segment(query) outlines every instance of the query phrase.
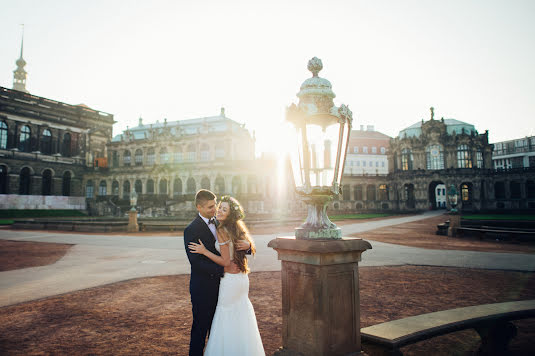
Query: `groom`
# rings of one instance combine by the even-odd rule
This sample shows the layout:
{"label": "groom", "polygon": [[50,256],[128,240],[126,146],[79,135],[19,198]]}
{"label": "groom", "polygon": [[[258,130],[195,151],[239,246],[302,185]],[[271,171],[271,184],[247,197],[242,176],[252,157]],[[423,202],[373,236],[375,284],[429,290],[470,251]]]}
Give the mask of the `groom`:
{"label": "groom", "polygon": [[[240,273],[239,267],[232,262],[230,266],[224,268],[218,265],[203,255],[191,253],[188,247],[189,243],[201,241],[208,250],[215,254],[219,254],[215,248],[215,243],[217,239],[216,222],[214,216],[216,212],[216,195],[208,190],[200,189],[195,196],[195,204],[199,214],[187,227],[184,231],[184,245],[191,266],[190,291],[192,307],[193,321],[191,331],[189,356],[202,356],[205,345],[206,336],[210,328],[217,304],[220,279],[225,273]],[[235,247],[239,250],[249,250],[250,246],[248,242],[243,242]]]}

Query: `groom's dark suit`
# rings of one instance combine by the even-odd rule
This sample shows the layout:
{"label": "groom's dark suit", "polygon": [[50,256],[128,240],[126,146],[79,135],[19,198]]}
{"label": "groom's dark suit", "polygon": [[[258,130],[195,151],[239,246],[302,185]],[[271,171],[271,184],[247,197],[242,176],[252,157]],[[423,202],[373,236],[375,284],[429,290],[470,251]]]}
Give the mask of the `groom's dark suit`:
{"label": "groom's dark suit", "polygon": [[190,289],[193,317],[193,322],[191,332],[190,347],[189,356],[202,356],[205,343],[206,336],[210,328],[217,304],[219,289],[220,278],[224,275],[224,268],[218,265],[205,256],[200,254],[191,253],[188,247],[189,242],[198,243],[199,238],[206,248],[213,253],[219,255],[215,247],[215,238],[210,229],[203,219],[198,215],[184,231],[184,240],[185,248],[191,267]]}

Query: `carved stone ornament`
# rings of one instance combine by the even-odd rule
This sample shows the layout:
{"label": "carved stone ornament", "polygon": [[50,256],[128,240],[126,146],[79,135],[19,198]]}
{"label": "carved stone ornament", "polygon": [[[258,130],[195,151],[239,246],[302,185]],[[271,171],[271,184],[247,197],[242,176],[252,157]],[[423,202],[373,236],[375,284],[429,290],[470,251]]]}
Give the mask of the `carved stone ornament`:
{"label": "carved stone ornament", "polygon": [[314,77],[317,77],[319,72],[323,69],[323,65],[321,59],[317,58],[318,57],[314,57],[310,60],[309,61],[307,67],[308,70],[312,72]]}

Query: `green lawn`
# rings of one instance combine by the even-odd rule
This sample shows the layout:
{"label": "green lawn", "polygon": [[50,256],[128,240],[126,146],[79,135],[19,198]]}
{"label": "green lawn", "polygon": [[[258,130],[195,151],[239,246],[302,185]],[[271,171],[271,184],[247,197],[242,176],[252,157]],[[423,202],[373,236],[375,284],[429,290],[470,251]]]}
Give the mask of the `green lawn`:
{"label": "green lawn", "polygon": [[0,210],[0,219],[26,218],[52,217],[84,217],[87,215],[81,211],[75,210],[66,210],[68,209],[60,210],[24,210],[6,209],[4,210]]}
{"label": "green lawn", "polygon": [[519,220],[524,220],[535,221],[535,215],[533,214],[527,215],[529,214],[510,214],[512,215],[504,214],[475,214],[471,215],[463,215],[461,219],[472,220],[514,220],[512,221]]}
{"label": "green lawn", "polygon": [[381,213],[371,213],[369,214],[348,214],[332,215],[328,215],[331,221],[335,221],[347,219],[365,219],[382,217],[386,217],[394,215],[395,214]]}

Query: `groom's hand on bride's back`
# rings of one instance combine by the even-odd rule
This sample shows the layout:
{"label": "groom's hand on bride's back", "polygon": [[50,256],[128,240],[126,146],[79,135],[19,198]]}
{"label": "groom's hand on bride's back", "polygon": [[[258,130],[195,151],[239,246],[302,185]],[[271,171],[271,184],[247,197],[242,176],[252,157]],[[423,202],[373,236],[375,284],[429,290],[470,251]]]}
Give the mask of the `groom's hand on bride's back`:
{"label": "groom's hand on bride's back", "polygon": [[224,267],[224,272],[227,273],[236,274],[241,272],[236,263],[235,262],[231,262],[230,266]]}

